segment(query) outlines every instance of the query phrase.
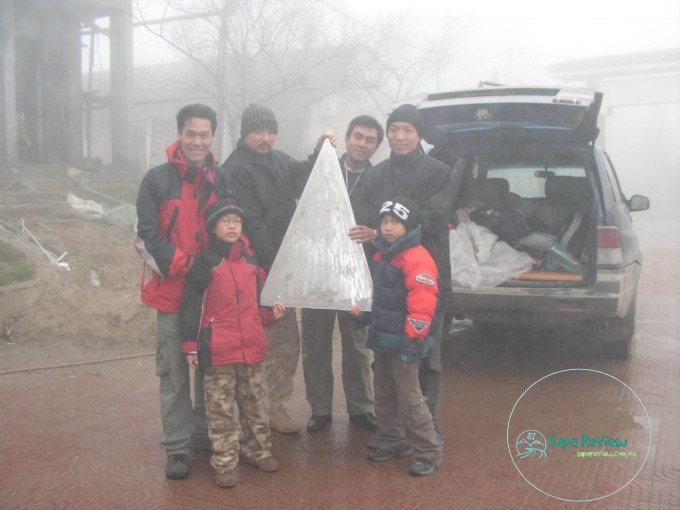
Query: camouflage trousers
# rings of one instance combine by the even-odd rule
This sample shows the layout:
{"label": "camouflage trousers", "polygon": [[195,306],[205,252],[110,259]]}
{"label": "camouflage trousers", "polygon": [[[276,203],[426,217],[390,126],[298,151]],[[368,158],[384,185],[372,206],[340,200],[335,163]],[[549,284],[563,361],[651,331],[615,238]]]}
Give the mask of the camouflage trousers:
{"label": "camouflage trousers", "polygon": [[[223,473],[235,468],[238,462],[240,453],[252,461],[258,461],[271,455],[270,433],[267,416],[262,405],[263,381],[263,363],[254,365],[234,364],[211,367],[204,370],[204,381],[205,403],[208,419],[209,434],[213,448],[211,463],[216,472]],[[250,430],[249,434],[244,430],[244,441],[240,444],[241,426],[234,401],[236,401],[242,415],[241,423]]]}
{"label": "camouflage trousers", "polygon": [[265,394],[264,405],[270,415],[290,399],[293,393],[293,381],[298,365],[300,357],[300,337],[295,308],[289,308],[282,319],[264,329],[268,338],[269,344],[267,359],[265,363]]}

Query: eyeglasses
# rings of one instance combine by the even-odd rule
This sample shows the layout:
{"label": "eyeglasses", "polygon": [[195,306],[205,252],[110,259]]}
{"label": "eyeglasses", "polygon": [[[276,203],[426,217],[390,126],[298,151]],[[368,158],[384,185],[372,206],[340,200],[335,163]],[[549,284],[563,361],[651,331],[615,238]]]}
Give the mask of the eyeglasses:
{"label": "eyeglasses", "polygon": [[242,220],[240,219],[221,219],[220,222],[223,223],[230,225],[240,225],[242,224]]}

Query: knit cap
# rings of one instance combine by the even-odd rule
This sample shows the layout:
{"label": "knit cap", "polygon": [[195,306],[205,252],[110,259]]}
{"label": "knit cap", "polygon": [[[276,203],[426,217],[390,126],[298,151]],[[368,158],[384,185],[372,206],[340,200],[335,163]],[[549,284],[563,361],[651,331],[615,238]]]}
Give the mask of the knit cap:
{"label": "knit cap", "polygon": [[245,109],[242,114],[241,121],[241,136],[242,138],[250,132],[260,129],[271,129],[278,134],[278,123],[271,108],[265,105],[254,103],[250,103]]}
{"label": "knit cap", "polygon": [[424,132],[425,124],[424,120],[420,112],[416,108],[416,107],[410,104],[402,104],[389,115],[386,124],[387,131],[389,129],[390,125],[395,122],[406,122],[414,126],[419,135],[422,137]]}
{"label": "knit cap", "polygon": [[406,197],[398,197],[391,200],[385,201],[382,205],[380,211],[380,218],[389,214],[403,224],[408,232],[419,226],[420,220],[420,214],[418,205],[412,200]]}
{"label": "knit cap", "polygon": [[245,214],[242,208],[239,207],[234,197],[232,196],[220,200],[210,205],[206,210],[204,214],[206,221],[206,225],[208,232],[211,232],[218,220],[226,214],[236,214],[240,216],[243,221],[245,218]]}

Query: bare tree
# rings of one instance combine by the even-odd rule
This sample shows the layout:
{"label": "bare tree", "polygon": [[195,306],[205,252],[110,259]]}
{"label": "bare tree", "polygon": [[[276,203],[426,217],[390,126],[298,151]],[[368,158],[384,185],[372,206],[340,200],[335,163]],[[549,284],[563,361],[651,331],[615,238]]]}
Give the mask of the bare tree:
{"label": "bare tree", "polygon": [[[339,29],[323,5],[311,0],[167,0],[162,23],[146,24],[147,28],[186,58],[189,66],[183,77],[189,87],[216,100],[219,118],[225,121],[227,132],[235,143],[238,136],[238,118],[244,107],[252,101],[267,103],[292,92],[304,92],[305,102],[297,107],[300,109],[352,84],[348,60],[354,53],[357,41],[343,42]],[[144,23],[142,0],[136,0],[139,20]]]}
{"label": "bare tree", "polygon": [[423,92],[423,86],[428,85],[430,90],[439,90],[441,76],[450,67],[458,48],[462,33],[454,17],[449,12],[443,12],[436,23],[427,23],[420,20],[411,12],[393,12],[378,17],[371,23],[370,40],[355,57],[352,62],[352,73],[375,104],[382,108],[386,103],[390,106],[409,96]]}
{"label": "bare tree", "polygon": [[[365,20],[325,0],[164,0],[161,22],[147,23],[143,8],[154,0],[135,0],[138,20],[186,59],[188,68],[182,77],[185,85],[204,95],[215,99],[219,117],[224,123],[233,144],[239,136],[238,119],[245,106],[254,101],[268,103],[285,97],[287,105],[293,105],[299,110],[332,95],[351,90],[366,94],[383,113],[403,97],[419,92],[419,87],[434,80],[436,89],[439,74],[449,65],[458,39],[455,23],[449,15],[440,16],[437,26],[426,26],[407,11],[378,16],[375,20]],[[215,149],[220,153],[222,148],[220,138]],[[290,106],[288,114],[295,113]]]}

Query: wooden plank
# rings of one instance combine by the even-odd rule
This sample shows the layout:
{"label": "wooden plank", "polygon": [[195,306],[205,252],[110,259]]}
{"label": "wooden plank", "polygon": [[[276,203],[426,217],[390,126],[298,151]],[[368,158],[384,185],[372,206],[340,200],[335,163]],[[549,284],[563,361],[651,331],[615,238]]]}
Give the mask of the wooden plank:
{"label": "wooden plank", "polygon": [[537,281],[556,281],[579,282],[583,280],[583,275],[564,272],[538,271],[529,271],[531,272],[524,273],[517,278],[518,280]]}

